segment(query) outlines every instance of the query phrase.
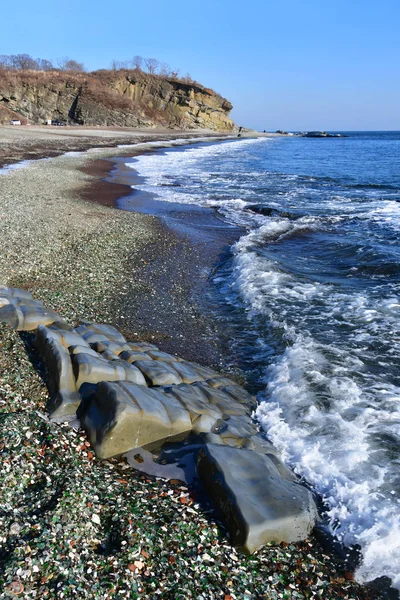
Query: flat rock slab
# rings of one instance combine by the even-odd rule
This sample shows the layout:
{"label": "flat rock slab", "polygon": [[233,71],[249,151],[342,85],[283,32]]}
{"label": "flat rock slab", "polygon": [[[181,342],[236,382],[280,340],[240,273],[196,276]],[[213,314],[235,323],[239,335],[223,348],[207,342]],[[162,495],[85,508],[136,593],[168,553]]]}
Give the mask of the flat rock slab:
{"label": "flat rock slab", "polygon": [[83,404],[79,412],[79,416],[98,457],[103,459],[124,453],[132,449],[173,437],[191,430],[192,425],[189,413],[181,405],[176,399],[134,383],[124,382],[102,382],[96,386],[95,391],[91,393]]}
{"label": "flat rock slab", "polygon": [[269,542],[292,542],[306,539],[314,526],[317,512],[311,494],[305,487],[283,478],[270,458],[248,450],[223,445],[206,444],[199,452],[197,463],[197,471],[212,501],[220,510],[232,542],[241,546],[246,552],[251,553]]}

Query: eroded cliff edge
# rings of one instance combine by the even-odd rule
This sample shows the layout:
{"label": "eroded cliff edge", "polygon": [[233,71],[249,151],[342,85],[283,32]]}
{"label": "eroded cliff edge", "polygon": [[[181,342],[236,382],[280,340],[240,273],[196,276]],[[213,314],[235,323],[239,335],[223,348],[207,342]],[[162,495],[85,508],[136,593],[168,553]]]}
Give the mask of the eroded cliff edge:
{"label": "eroded cliff edge", "polygon": [[34,123],[44,123],[53,119],[73,124],[133,127],[154,127],[159,126],[184,129],[206,128],[217,131],[233,131],[236,126],[229,116],[232,106],[230,102],[212,90],[195,82],[169,77],[148,74],[139,70],[101,71],[90,73],[81,73],[18,71],[0,70],[0,122],[7,123],[11,119],[20,119]]}

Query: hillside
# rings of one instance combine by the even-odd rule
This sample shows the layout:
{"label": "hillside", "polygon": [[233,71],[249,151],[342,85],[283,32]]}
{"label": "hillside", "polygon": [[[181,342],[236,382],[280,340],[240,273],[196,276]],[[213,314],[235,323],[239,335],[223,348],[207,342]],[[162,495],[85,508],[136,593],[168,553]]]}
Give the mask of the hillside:
{"label": "hillside", "polygon": [[79,73],[52,71],[47,72],[23,70],[19,71],[0,69],[0,123],[6,123],[13,118],[19,118],[30,123],[44,123],[51,118],[72,124],[132,127],[154,127],[159,126],[183,129],[205,128],[225,132],[234,130],[235,125],[229,117],[232,106],[230,102],[213,91],[195,82],[159,75],[145,73],[139,69],[111,71],[105,70],[88,73]]}

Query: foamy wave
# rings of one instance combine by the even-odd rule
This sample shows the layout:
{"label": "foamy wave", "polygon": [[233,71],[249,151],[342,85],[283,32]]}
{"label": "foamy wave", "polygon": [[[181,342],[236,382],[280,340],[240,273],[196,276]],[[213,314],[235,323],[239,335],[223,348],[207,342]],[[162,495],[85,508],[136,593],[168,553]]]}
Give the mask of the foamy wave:
{"label": "foamy wave", "polygon": [[[279,263],[257,253],[258,246],[266,242],[273,243],[292,233],[295,227],[320,227],[321,223],[313,218],[303,221],[274,220],[241,238],[234,248],[235,254],[230,290],[238,294],[247,307],[249,318],[264,315],[272,326],[280,329],[288,346],[281,357],[267,369],[265,377],[267,388],[261,395],[257,416],[262,426],[287,463],[300,475],[305,478],[324,499],[331,531],[346,545],[360,544],[363,557],[357,576],[359,581],[367,581],[383,575],[391,577],[394,585],[399,585],[400,539],[397,535],[400,525],[398,489],[393,492],[391,486],[398,486],[396,471],[388,460],[382,460],[382,452],[374,440],[391,432],[400,435],[400,389],[372,375],[363,363],[369,358],[368,346],[382,339],[392,339],[392,360],[400,358],[399,299],[396,294],[383,300],[365,294],[349,294],[337,290],[335,286],[298,278],[283,269]],[[318,322],[350,328],[346,336],[332,337],[329,344],[316,341],[308,331],[310,326],[318,331]],[[387,543],[382,546],[382,537]]]}
{"label": "foamy wave", "polygon": [[400,422],[400,412],[396,406],[400,399],[400,390],[386,389],[391,404],[385,411],[379,402],[374,406],[365,393],[349,375],[351,369],[344,373],[342,360],[336,364],[324,354],[326,350],[310,339],[300,337],[266,373],[267,391],[260,396],[261,403],[256,416],[273,443],[281,452],[285,460],[297,473],[305,478],[323,498],[328,508],[326,514],[329,520],[331,532],[347,546],[358,544],[361,548],[362,562],[357,572],[357,579],[362,583],[384,575],[391,577],[395,586],[400,586],[398,566],[400,562],[400,532],[399,500],[388,491],[382,491],[387,485],[387,469],[372,457],[376,451],[371,443],[372,432],[378,433],[388,430],[384,425]]}

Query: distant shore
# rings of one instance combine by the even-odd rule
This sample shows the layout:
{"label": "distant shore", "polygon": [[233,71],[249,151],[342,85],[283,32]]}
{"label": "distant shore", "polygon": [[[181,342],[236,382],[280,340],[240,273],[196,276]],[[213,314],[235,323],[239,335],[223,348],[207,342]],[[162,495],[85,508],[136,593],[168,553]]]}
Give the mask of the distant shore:
{"label": "distant shore", "polygon": [[[35,351],[28,337],[24,346],[19,335],[3,328],[0,333],[0,411],[12,416],[4,420],[2,436],[7,442],[17,432],[24,438],[26,430],[35,432],[32,440],[48,435],[52,471],[70,474],[56,503],[34,518],[28,512],[32,501],[28,487],[25,496],[17,483],[7,479],[7,503],[18,505],[21,516],[6,512],[0,520],[10,550],[0,572],[0,582],[6,588],[18,579],[28,593],[33,590],[54,599],[61,589],[73,598],[73,586],[90,586],[93,599],[102,597],[106,589],[111,594],[128,593],[151,599],[158,589],[161,598],[195,597],[214,598],[341,598],[372,600],[380,597],[377,591],[356,584],[344,566],[339,567],[314,538],[304,543],[266,547],[250,558],[233,551],[225,537],[219,534],[213,516],[207,516],[187,489],[178,482],[160,483],[138,474],[130,487],[126,473],[116,461],[104,465],[92,457],[77,433],[50,427],[42,417],[48,392],[28,356],[35,362]],[[222,249],[237,237],[238,231],[222,229],[213,245],[192,237],[187,232],[196,227],[196,218],[210,219],[209,213],[188,214],[182,218],[182,233],[167,226],[155,215],[111,209],[117,199],[130,192],[126,185],[104,181],[118,156],[132,156],[132,149],[107,147],[84,155],[66,155],[0,174],[1,214],[0,229],[3,251],[0,256],[0,284],[25,288],[72,323],[87,320],[111,322],[130,339],[155,342],[161,348],[187,358],[223,368],[224,331],[200,310],[195,297],[206,276],[199,282],[198,272],[214,265]],[[38,157],[69,151],[85,149],[86,140],[59,141],[67,133],[61,133],[54,143],[41,130],[24,154],[22,135],[10,156],[3,147],[2,164]],[[17,447],[9,446],[15,473],[32,472],[38,480],[48,471],[40,453],[28,444],[20,456]],[[90,574],[74,562],[72,547],[85,556],[85,564],[90,564]],[[18,574],[22,557],[38,567],[24,570],[24,578]],[[121,137],[102,137],[105,146],[128,142]],[[93,506],[97,506],[102,517],[99,525],[91,523]],[[174,520],[171,502],[175,498],[183,513]],[[182,133],[150,134],[151,141]],[[139,132],[135,140],[143,143],[146,134]],[[139,505],[136,492],[147,502]],[[93,146],[99,147],[97,137],[93,134]],[[29,552],[25,542],[30,531]],[[133,527],[128,518],[132,510]]]}
{"label": "distant shore", "polygon": [[[188,130],[156,129],[151,128],[137,129],[117,127],[51,126],[30,125],[26,126],[0,126],[0,168],[24,160],[31,160],[58,156],[66,152],[87,150],[91,148],[112,148],[122,145],[129,145],[147,141],[157,141],[198,137],[236,138],[238,134],[221,133],[206,129]],[[273,137],[277,134],[247,131],[242,133],[240,137]]]}

